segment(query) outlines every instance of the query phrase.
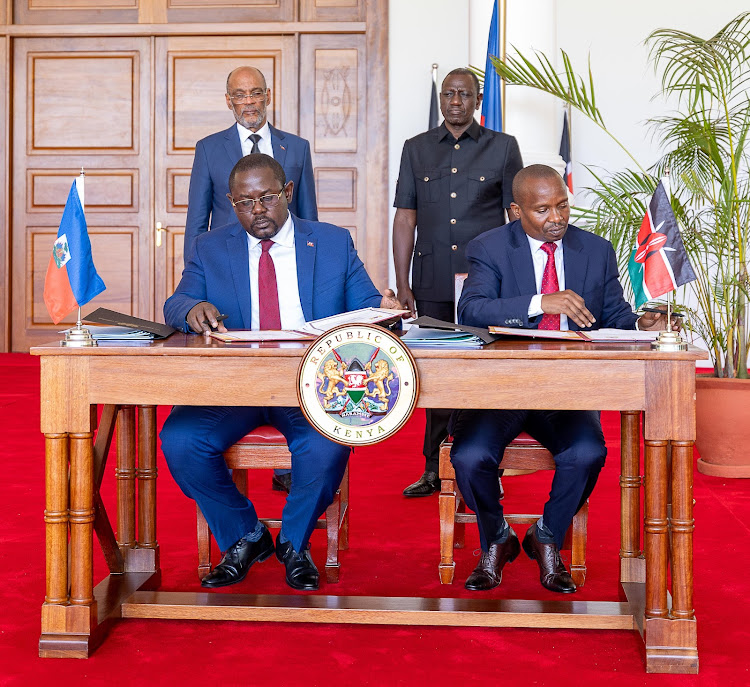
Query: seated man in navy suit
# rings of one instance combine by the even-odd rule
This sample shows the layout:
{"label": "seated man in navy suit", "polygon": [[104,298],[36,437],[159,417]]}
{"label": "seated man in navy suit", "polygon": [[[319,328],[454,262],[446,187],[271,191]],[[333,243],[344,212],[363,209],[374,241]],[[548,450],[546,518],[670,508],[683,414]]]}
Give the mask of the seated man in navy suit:
{"label": "seated man in navy suit", "polygon": [[[512,211],[517,220],[482,234],[467,245],[468,276],[457,308],[460,323],[485,327],[495,325],[545,329],[577,329],[618,328],[661,329],[666,325],[665,316],[647,313],[639,319],[623,297],[613,246],[605,239],[569,224],[568,194],[564,181],[554,169],[543,165],[532,165],[521,170],[514,179]],[[483,555],[464,585],[471,590],[489,590],[500,584],[504,565],[517,557],[522,545],[504,518],[498,491],[498,465],[507,445],[524,430],[552,452],[557,465],[550,493],[541,518],[526,531],[522,549],[539,564],[541,585],[554,592],[573,593],[577,589],[558,552],[574,516],[592,492],[607,454],[598,411],[532,410],[460,410],[454,415],[452,459],[459,488],[468,506],[476,513]]]}
{"label": "seated man in navy suit", "polygon": [[[227,77],[225,101],[237,121],[229,129],[215,133],[199,141],[196,146],[190,181],[184,244],[184,259],[187,266],[197,236],[209,230],[209,217],[212,230],[234,221],[234,213],[228,198],[228,179],[233,166],[242,156],[258,152],[266,154],[277,160],[284,170],[286,179],[294,183],[294,194],[290,204],[290,212],[301,219],[318,220],[312,161],[309,143],[304,139],[272,127],[267,121],[267,108],[271,100],[271,92],[262,73],[256,68],[244,66],[232,71]],[[276,470],[272,480],[273,490],[288,492],[291,478],[288,470]]]}
{"label": "seated man in navy suit", "polygon": [[[351,450],[322,436],[309,424],[298,407],[213,407],[175,406],[161,431],[162,446],[170,471],[184,493],[197,501],[225,557],[202,582],[203,587],[223,587],[243,580],[252,564],[265,560],[274,553],[286,567],[286,581],[293,589],[318,589],[319,576],[308,550],[308,541],[317,518],[330,505],[343,475]],[[296,329],[307,321],[370,306],[399,307],[390,289],[381,299],[355,250],[348,230],[331,225],[303,220],[288,213],[294,185],[286,181],[282,167],[271,157],[261,154],[245,156],[234,166],[229,179],[229,198],[236,211],[236,222],[200,235],[175,293],[164,303],[165,320],[177,329],[199,333],[217,329]],[[282,526],[275,545],[269,532],[258,519],[252,503],[238,491],[221,454],[252,429],[265,424],[274,425],[285,437],[292,455],[292,486],[283,511]],[[229,315],[223,324],[217,319],[219,312]],[[217,379],[217,394],[222,393],[222,381]]]}

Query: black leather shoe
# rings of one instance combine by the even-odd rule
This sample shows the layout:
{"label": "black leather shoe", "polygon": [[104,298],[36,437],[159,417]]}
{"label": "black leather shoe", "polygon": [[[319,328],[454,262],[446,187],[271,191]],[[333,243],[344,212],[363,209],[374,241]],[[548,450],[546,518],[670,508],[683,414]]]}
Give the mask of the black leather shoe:
{"label": "black leather shoe", "polygon": [[524,550],[530,558],[536,560],[540,569],[540,582],[548,590],[560,593],[575,593],[577,588],[570,574],[565,567],[560,556],[556,543],[544,543],[539,541],[536,535],[537,530],[536,523],[528,528],[522,544]]}
{"label": "black leather shoe", "polygon": [[276,491],[284,492],[289,493],[291,485],[291,472],[285,473],[279,475],[275,474],[272,477],[272,489]]}
{"label": "black leather shoe", "polygon": [[429,471],[425,471],[421,477],[414,483],[403,490],[403,495],[407,497],[422,497],[431,495],[436,492],[440,491],[440,480],[436,472]]}
{"label": "black leather shoe", "polygon": [[474,591],[484,591],[496,588],[502,581],[502,570],[505,564],[513,561],[519,555],[521,548],[517,535],[513,529],[509,527],[510,533],[505,542],[492,544],[487,552],[483,552],[478,564],[465,583],[465,588]]}
{"label": "black leather shoe", "polygon": [[295,590],[317,590],[319,586],[319,573],[309,553],[309,546],[300,554],[293,549],[291,542],[281,543],[277,536],[276,545],[276,558],[286,566],[286,583]]}
{"label": "black leather shoe", "polygon": [[265,529],[259,541],[251,542],[241,539],[226,551],[221,561],[201,582],[202,587],[213,588],[227,586],[242,581],[246,576],[250,568],[254,563],[264,561],[273,554],[274,550],[273,540],[269,531]]}

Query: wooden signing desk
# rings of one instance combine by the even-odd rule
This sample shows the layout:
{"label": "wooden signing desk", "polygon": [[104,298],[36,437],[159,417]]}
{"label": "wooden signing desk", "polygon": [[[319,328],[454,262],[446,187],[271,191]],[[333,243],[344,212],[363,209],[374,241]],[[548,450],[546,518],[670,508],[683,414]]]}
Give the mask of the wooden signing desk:
{"label": "wooden signing desk", "polygon": [[[696,347],[681,353],[659,353],[642,344],[612,344],[500,342],[472,351],[415,349],[421,387],[418,406],[622,410],[621,528],[620,573],[624,602],[606,602],[300,595],[262,595],[160,592],[159,550],[156,538],[156,406],[178,404],[297,405],[296,375],[304,344],[223,344],[177,333],[164,342],[142,345],[105,344],[93,349],[71,349],[52,344],[31,349],[41,357],[41,428],[46,438],[46,595],[42,610],[41,657],[87,657],[102,640],[111,621],[121,617],[340,623],[622,629],[639,631],[644,641],[648,672],[697,673],[697,622],[693,612],[692,537],[694,528],[692,482],[695,429],[695,361],[708,356]],[[117,537],[98,493],[115,424],[117,430]],[[94,588],[92,568],[94,530],[103,549],[111,574]],[[639,473],[639,412],[644,411],[645,475]],[[643,516],[639,497],[642,478],[646,481]],[[97,429],[96,405],[105,406]],[[216,395],[216,379],[221,379],[222,395]]]}

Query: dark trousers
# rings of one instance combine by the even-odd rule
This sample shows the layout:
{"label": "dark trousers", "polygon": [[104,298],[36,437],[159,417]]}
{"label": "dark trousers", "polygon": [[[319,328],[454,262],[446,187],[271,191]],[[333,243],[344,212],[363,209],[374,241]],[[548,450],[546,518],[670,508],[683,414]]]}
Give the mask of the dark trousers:
{"label": "dark trousers", "polygon": [[[423,448],[423,453],[425,457],[425,470],[437,473],[439,466],[439,450],[441,442],[447,437],[448,433],[447,429],[452,410],[448,409],[426,409],[426,423]],[[446,321],[454,322],[455,314],[454,302],[416,300],[418,315],[423,315]]]}
{"label": "dark trousers", "polygon": [[224,551],[257,526],[258,518],[252,502],[237,490],[222,454],[248,432],[261,425],[272,425],[285,436],[292,456],[292,487],[282,513],[282,531],[298,553],[305,548],[318,517],[331,504],[344,472],[351,449],[324,438],[308,423],[299,408],[281,407],[175,406],[166,421],[160,434],[164,454],[170,471],[183,493],[197,502],[220,548]]}
{"label": "dark trousers", "polygon": [[543,513],[545,527],[552,531],[557,545],[561,547],[567,530],[574,516],[592,492],[606,457],[606,448],[598,411],[490,410],[457,410],[454,422],[451,458],[456,474],[457,483],[468,507],[476,513],[482,550],[487,551],[503,530],[503,508],[499,501],[498,466],[506,446],[524,430],[546,447],[554,456],[556,467],[548,500]]}

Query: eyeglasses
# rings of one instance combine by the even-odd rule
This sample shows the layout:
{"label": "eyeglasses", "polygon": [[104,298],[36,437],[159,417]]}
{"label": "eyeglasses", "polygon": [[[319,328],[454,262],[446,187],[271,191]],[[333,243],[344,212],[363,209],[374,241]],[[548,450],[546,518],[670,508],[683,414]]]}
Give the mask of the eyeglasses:
{"label": "eyeglasses", "polygon": [[246,102],[257,102],[265,99],[267,92],[259,89],[251,92],[250,94],[238,93],[231,94],[227,93],[227,95],[233,104],[242,104]]}
{"label": "eyeglasses", "polygon": [[255,199],[249,198],[236,201],[232,200],[232,204],[238,213],[249,213],[253,211],[255,202],[259,202],[261,206],[267,209],[272,209],[278,205],[284,192],[283,188],[278,194],[268,194]]}

